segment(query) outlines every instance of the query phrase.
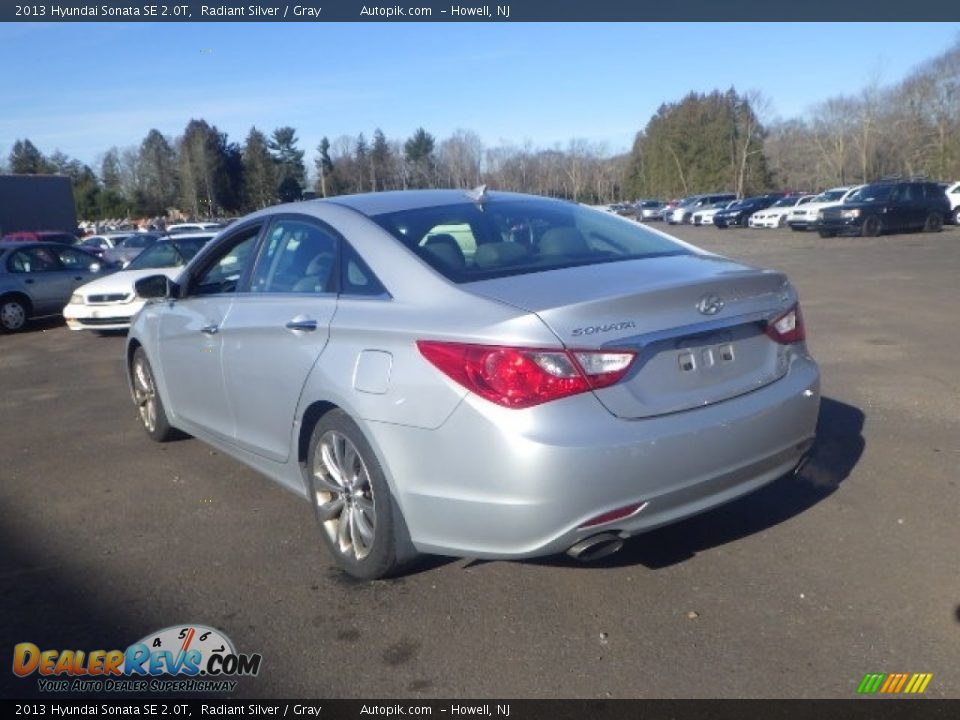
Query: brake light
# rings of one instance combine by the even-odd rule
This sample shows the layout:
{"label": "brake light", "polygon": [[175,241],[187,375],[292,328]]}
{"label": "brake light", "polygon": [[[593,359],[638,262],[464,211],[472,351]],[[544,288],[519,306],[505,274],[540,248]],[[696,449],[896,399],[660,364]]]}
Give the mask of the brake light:
{"label": "brake light", "polygon": [[615,384],[626,375],[636,355],[630,351],[607,352],[603,351],[540,349],[429,341],[418,341],[417,346],[423,356],[445,374],[469,390],[499,405],[513,409],[525,408]]}
{"label": "brake light", "polygon": [[781,344],[791,344],[805,340],[805,329],[799,303],[795,305],[783,314],[767,323],[765,331],[770,338]]}

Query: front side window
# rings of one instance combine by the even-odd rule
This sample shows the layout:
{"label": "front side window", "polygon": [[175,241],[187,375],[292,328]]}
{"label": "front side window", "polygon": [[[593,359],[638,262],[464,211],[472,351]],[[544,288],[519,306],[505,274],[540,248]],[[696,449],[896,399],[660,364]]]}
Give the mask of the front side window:
{"label": "front side window", "polygon": [[292,219],[282,219],[275,222],[270,228],[251,280],[251,292],[286,293],[328,293],[336,291],[336,262],[337,240],[333,235],[313,223]]}
{"label": "front side window", "polygon": [[203,259],[190,283],[190,294],[202,295],[230,293],[235,292],[251,259],[260,229],[259,225],[245,228],[236,234],[224,239],[210,255]]}
{"label": "front side window", "polygon": [[[449,279],[459,283],[569,267],[670,255],[691,254],[684,247],[637,224],[575,204],[559,201],[534,199],[530,200],[491,200],[481,205],[471,203],[407,210],[375,216],[371,218],[432,267]],[[476,249],[470,254],[471,239]],[[442,228],[451,232],[436,232]]]}
{"label": "front side window", "polygon": [[67,269],[80,269],[87,270],[98,261],[87,254],[69,248],[57,250],[56,254],[63,266]]}

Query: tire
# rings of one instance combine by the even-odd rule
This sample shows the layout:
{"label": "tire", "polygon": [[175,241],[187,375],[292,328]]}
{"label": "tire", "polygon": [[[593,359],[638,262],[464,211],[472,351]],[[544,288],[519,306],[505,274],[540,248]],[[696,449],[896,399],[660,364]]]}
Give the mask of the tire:
{"label": "tire", "polygon": [[923,228],[923,232],[930,233],[940,232],[943,227],[943,217],[938,213],[930,213],[926,218]]}
{"label": "tire", "polygon": [[958,207],[958,208],[954,210],[954,216],[953,214],[954,224],[959,225],[960,225],[960,207]]}
{"label": "tire", "polygon": [[401,560],[398,550],[398,530],[405,531],[403,520],[390,492],[382,469],[371,447],[357,424],[341,409],[333,409],[320,418],[312,431],[307,458],[307,468],[311,502],[315,511],[323,540],[338,566],[350,576],[363,580],[373,580],[394,574],[413,556],[409,553]]}
{"label": "tire", "polygon": [[819,230],[818,233],[821,238],[828,238],[836,236],[836,232],[832,231],[824,230]]}
{"label": "tire", "polygon": [[795,232],[805,231],[807,229],[806,228],[795,225],[790,225],[791,230]]}
{"label": "tire", "polygon": [[135,352],[131,364],[132,394],[142,424],[148,436],[156,442],[166,442],[177,437],[178,431],[169,424],[162,401],[157,391],[153,372],[143,347],[138,347]]}
{"label": "tire", "polygon": [[866,237],[875,237],[881,234],[882,230],[882,224],[879,217],[874,216],[869,216],[863,220],[861,228],[861,236]]}
{"label": "tire", "polygon": [[30,307],[28,301],[21,297],[16,295],[10,295],[0,299],[0,332],[7,333],[12,333],[20,331],[25,327],[30,315]]}
{"label": "tire", "polygon": [[778,218],[777,228],[781,228],[785,227],[787,223],[785,215],[781,215],[779,219]]}
{"label": "tire", "polygon": [[748,228],[749,226],[749,216],[744,216],[741,221],[740,225],[744,228]]}

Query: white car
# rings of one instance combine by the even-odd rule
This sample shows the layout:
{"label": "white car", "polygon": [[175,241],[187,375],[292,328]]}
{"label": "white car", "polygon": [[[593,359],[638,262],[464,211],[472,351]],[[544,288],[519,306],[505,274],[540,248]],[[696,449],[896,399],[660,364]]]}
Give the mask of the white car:
{"label": "white car", "polygon": [[192,233],[159,240],[136,257],[125,269],[78,287],[63,310],[63,315],[69,328],[73,330],[91,329],[99,331],[128,329],[133,316],[142,308],[146,301],[135,294],[134,285],[138,279],[162,273],[173,280],[177,277],[186,263],[210,240],[215,237],[215,233]]}
{"label": "white car", "polygon": [[944,190],[950,204],[951,210],[951,217],[954,224],[960,225],[960,182],[954,182]]}
{"label": "white car", "polygon": [[166,233],[171,235],[175,234],[194,233],[213,231],[218,231],[226,226],[222,223],[212,222],[196,222],[194,223],[184,223],[172,224],[166,227]]}
{"label": "white car", "polygon": [[695,212],[691,218],[691,224],[701,226],[712,226],[714,216],[718,211],[729,207],[734,204],[737,200],[733,200],[728,202],[723,202],[717,203],[711,206]]}
{"label": "white car", "polygon": [[844,186],[832,188],[821,193],[805,204],[791,209],[787,217],[787,223],[793,231],[797,231],[810,229],[816,223],[819,211],[825,208],[841,204],[864,185],[855,186]]}
{"label": "white car", "polygon": [[792,209],[811,202],[815,196],[809,195],[798,195],[786,196],[769,207],[753,213],[747,221],[750,228],[774,228],[783,227],[787,224],[788,215]]}

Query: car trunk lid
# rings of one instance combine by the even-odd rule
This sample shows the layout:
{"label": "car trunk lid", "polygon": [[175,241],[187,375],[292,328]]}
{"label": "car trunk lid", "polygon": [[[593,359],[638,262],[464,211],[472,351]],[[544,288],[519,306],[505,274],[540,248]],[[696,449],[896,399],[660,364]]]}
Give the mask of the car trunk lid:
{"label": "car trunk lid", "polygon": [[470,292],[505,302],[538,315],[569,349],[631,349],[638,355],[627,377],[616,385],[596,391],[596,396],[611,413],[624,418],[645,418],[717,403],[774,382],[785,374],[788,366],[787,349],[769,338],[764,331],[766,321],[788,309],[797,300],[783,273],[749,267],[720,257],[704,255],[684,255],[600,264],[484,281],[462,286]]}

